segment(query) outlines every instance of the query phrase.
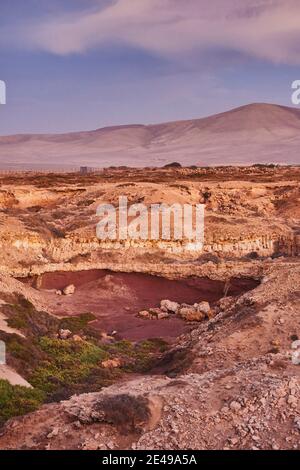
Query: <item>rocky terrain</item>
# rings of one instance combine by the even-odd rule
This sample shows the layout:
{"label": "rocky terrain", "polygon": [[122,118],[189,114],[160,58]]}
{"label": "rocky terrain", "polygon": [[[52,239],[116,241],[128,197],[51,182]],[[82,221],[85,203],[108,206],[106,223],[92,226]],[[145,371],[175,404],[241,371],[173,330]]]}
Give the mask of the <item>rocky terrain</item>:
{"label": "rocky terrain", "polygon": [[[300,425],[299,335],[300,279],[299,254],[300,250],[299,167],[254,166],[242,168],[226,167],[222,168],[110,169],[98,174],[82,176],[77,174],[3,175],[0,181],[1,214],[0,338],[7,346],[7,364],[0,367],[0,449],[299,449]],[[205,243],[202,250],[187,251],[177,239],[167,243],[144,241],[100,242],[95,235],[97,205],[102,202],[117,204],[119,195],[126,195],[131,202],[156,203],[206,203]]]}
{"label": "rocky terrain", "polygon": [[270,163],[293,164],[299,163],[299,151],[300,111],[294,108],[262,103],[255,103],[205,118],[150,125],[137,124],[102,128],[91,131],[69,133],[58,135],[20,135],[0,137],[0,159],[2,168],[14,168],[41,169],[78,167],[83,164],[99,168],[114,165],[128,165],[134,167],[144,167],[150,164],[154,166],[162,166],[174,159],[185,165],[217,165],[221,164],[246,165],[257,163]]}

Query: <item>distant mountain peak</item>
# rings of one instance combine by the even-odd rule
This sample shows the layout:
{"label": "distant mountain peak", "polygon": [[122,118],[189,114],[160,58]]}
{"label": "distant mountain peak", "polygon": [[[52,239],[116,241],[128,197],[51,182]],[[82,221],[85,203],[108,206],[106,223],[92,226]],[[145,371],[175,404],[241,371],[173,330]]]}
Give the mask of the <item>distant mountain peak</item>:
{"label": "distant mountain peak", "polygon": [[0,164],[1,168],[34,167],[77,167],[81,165],[100,167],[115,165],[142,166],[162,166],[173,161],[177,161],[184,165],[250,164],[255,163],[300,163],[300,110],[280,105],[265,103],[251,103],[234,109],[204,118],[148,125],[134,124],[106,127],[89,131],[60,134],[40,134],[8,136],[0,137]]}

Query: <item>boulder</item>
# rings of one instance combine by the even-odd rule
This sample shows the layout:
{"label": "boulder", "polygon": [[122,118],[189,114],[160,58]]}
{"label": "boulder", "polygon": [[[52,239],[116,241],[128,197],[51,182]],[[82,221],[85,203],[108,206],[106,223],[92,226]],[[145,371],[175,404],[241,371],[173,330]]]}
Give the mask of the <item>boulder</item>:
{"label": "boulder", "polygon": [[162,311],[157,315],[157,319],[159,320],[164,319],[169,317],[169,314],[166,312]]}
{"label": "boulder", "polygon": [[82,342],[84,341],[82,337],[78,335],[74,335],[72,339],[76,342]]}
{"label": "boulder", "polygon": [[[192,308],[193,306],[191,305],[186,303],[182,303],[181,305],[180,303],[180,308],[185,308],[183,307]],[[194,304],[194,305],[195,306],[193,307],[198,306],[198,304]]]}
{"label": "boulder", "polygon": [[237,412],[241,410],[241,404],[236,401],[232,401],[230,404],[230,409],[235,412]]}
{"label": "boulder", "polygon": [[143,318],[150,319],[152,315],[151,314],[149,311],[143,310],[145,311],[141,311],[138,313],[138,317]]}
{"label": "boulder", "polygon": [[101,335],[101,342],[105,344],[109,344],[114,342],[115,341],[113,336],[112,336],[105,332],[102,332]]}
{"label": "boulder", "polygon": [[160,307],[160,310],[163,312],[169,313],[168,309],[165,307]]}
{"label": "boulder", "polygon": [[294,340],[291,346],[293,351],[291,356],[292,362],[295,365],[300,365],[300,340]]}
{"label": "boulder", "polygon": [[197,305],[197,311],[198,311],[205,314],[208,318],[210,316],[211,308],[209,303],[205,301],[203,301]]}
{"label": "boulder", "polygon": [[150,307],[149,312],[154,318],[158,318],[158,316],[166,312],[162,312],[160,308],[151,308]]}
{"label": "boulder", "polygon": [[47,436],[48,439],[51,439],[58,436],[59,432],[59,427],[54,427],[52,430]]}
{"label": "boulder", "polygon": [[138,315],[139,317],[147,319],[164,319],[169,317],[169,314],[165,311],[159,308],[152,308],[148,310],[150,311],[140,311]]}
{"label": "boulder", "polygon": [[121,362],[120,359],[116,358],[117,359],[110,359],[103,361],[102,361],[101,365],[106,369],[108,369],[117,368],[121,366]]}
{"label": "boulder", "polygon": [[178,310],[180,306],[177,302],[172,301],[168,300],[162,300],[160,303],[161,309],[165,309],[169,312],[173,313],[177,313]]}
{"label": "boulder", "polygon": [[179,310],[179,316],[185,320],[188,321],[195,321],[199,322],[204,320],[205,319],[205,315],[203,312],[199,311],[195,308],[192,306],[188,307],[184,307]]}
{"label": "boulder", "polygon": [[72,332],[70,330],[66,329],[60,329],[58,335],[59,339],[64,340],[65,340],[71,337],[72,336]]}
{"label": "boulder", "polygon": [[66,286],[63,290],[63,294],[66,295],[70,295],[74,294],[76,289],[74,285],[73,284]]}

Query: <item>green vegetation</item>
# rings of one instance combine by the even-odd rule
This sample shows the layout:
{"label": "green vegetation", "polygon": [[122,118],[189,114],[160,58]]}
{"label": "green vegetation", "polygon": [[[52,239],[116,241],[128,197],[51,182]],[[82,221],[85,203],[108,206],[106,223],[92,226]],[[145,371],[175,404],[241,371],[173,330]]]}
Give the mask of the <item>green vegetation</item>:
{"label": "green vegetation", "polygon": [[[128,341],[122,341],[106,345],[100,343],[95,344],[94,340],[77,342],[72,339],[62,340],[45,337],[41,337],[39,341],[40,348],[47,357],[33,372],[28,381],[34,386],[46,393],[47,399],[52,402],[57,396],[66,397],[76,393],[98,390],[105,386],[109,385],[124,372],[147,372],[153,365],[158,353],[166,349],[166,344],[160,340],[150,340],[135,344]],[[104,369],[101,362],[113,358],[118,358],[121,363],[120,367],[112,369]]]}
{"label": "green vegetation", "polygon": [[40,390],[32,389],[20,386],[13,386],[7,381],[0,379],[0,427],[5,423],[5,421],[13,417],[25,414],[33,411],[37,409],[42,403],[44,398],[43,394]]}
{"label": "green vegetation", "polygon": [[91,332],[91,328],[87,325],[92,321],[96,319],[96,318],[93,314],[89,313],[85,313],[78,316],[64,318],[60,321],[59,326],[60,329],[68,329],[74,333],[77,334],[81,333],[90,334]]}
{"label": "green vegetation", "polygon": [[50,333],[56,331],[59,323],[58,319],[50,315],[46,312],[36,310],[32,304],[28,300],[21,296],[18,296],[13,302],[2,307],[2,311],[8,318],[7,322],[10,327],[18,329],[25,333],[28,336],[35,336]]}
{"label": "green vegetation", "polygon": [[[14,387],[3,381],[0,384],[0,426],[10,417],[24,414],[35,409],[43,402],[51,402],[69,398],[72,394],[98,391],[104,387],[112,384],[124,374],[148,372],[156,363],[157,359],[167,348],[167,344],[161,339],[152,339],[136,343],[124,340],[104,344],[89,324],[95,317],[90,313],[59,319],[50,315],[46,312],[38,312],[31,303],[22,297],[11,298],[9,304],[3,306],[4,312],[8,319],[9,326],[17,328],[25,334],[26,338],[0,332],[0,339],[6,342],[8,363],[14,367],[34,388]],[[78,337],[63,340],[57,338],[57,334],[60,329],[67,329]],[[102,363],[109,359],[118,359],[120,367],[105,368]]]}
{"label": "green vegetation", "polygon": [[72,388],[75,389],[86,378],[91,374],[94,368],[101,366],[102,361],[108,358],[108,354],[101,348],[89,342],[76,342],[72,339],[66,340],[53,339],[48,337],[43,337],[39,339],[39,344],[42,351],[47,354],[47,360],[43,361],[39,367],[37,367],[30,378],[30,383],[34,386],[45,392],[51,397],[51,392],[55,392],[66,387],[68,389]]}
{"label": "green vegetation", "polygon": [[142,373],[150,370],[154,365],[158,354],[164,352],[167,348],[167,343],[161,339],[157,338],[143,341],[135,344],[125,340],[114,343],[107,348],[110,354],[122,358],[124,364],[123,368],[128,372]]}

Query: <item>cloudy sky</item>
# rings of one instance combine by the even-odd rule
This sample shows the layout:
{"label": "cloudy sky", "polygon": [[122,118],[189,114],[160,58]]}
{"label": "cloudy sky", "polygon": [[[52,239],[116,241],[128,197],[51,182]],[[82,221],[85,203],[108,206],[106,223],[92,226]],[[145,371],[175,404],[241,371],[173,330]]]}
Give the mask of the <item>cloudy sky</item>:
{"label": "cloudy sky", "polygon": [[31,132],[59,132],[92,129],[108,125],[131,123],[150,123],[201,117],[251,102],[269,102],[291,105],[291,82],[300,78],[300,0],[0,0],[0,80],[5,80],[7,85],[7,105],[0,107],[0,134]]}

